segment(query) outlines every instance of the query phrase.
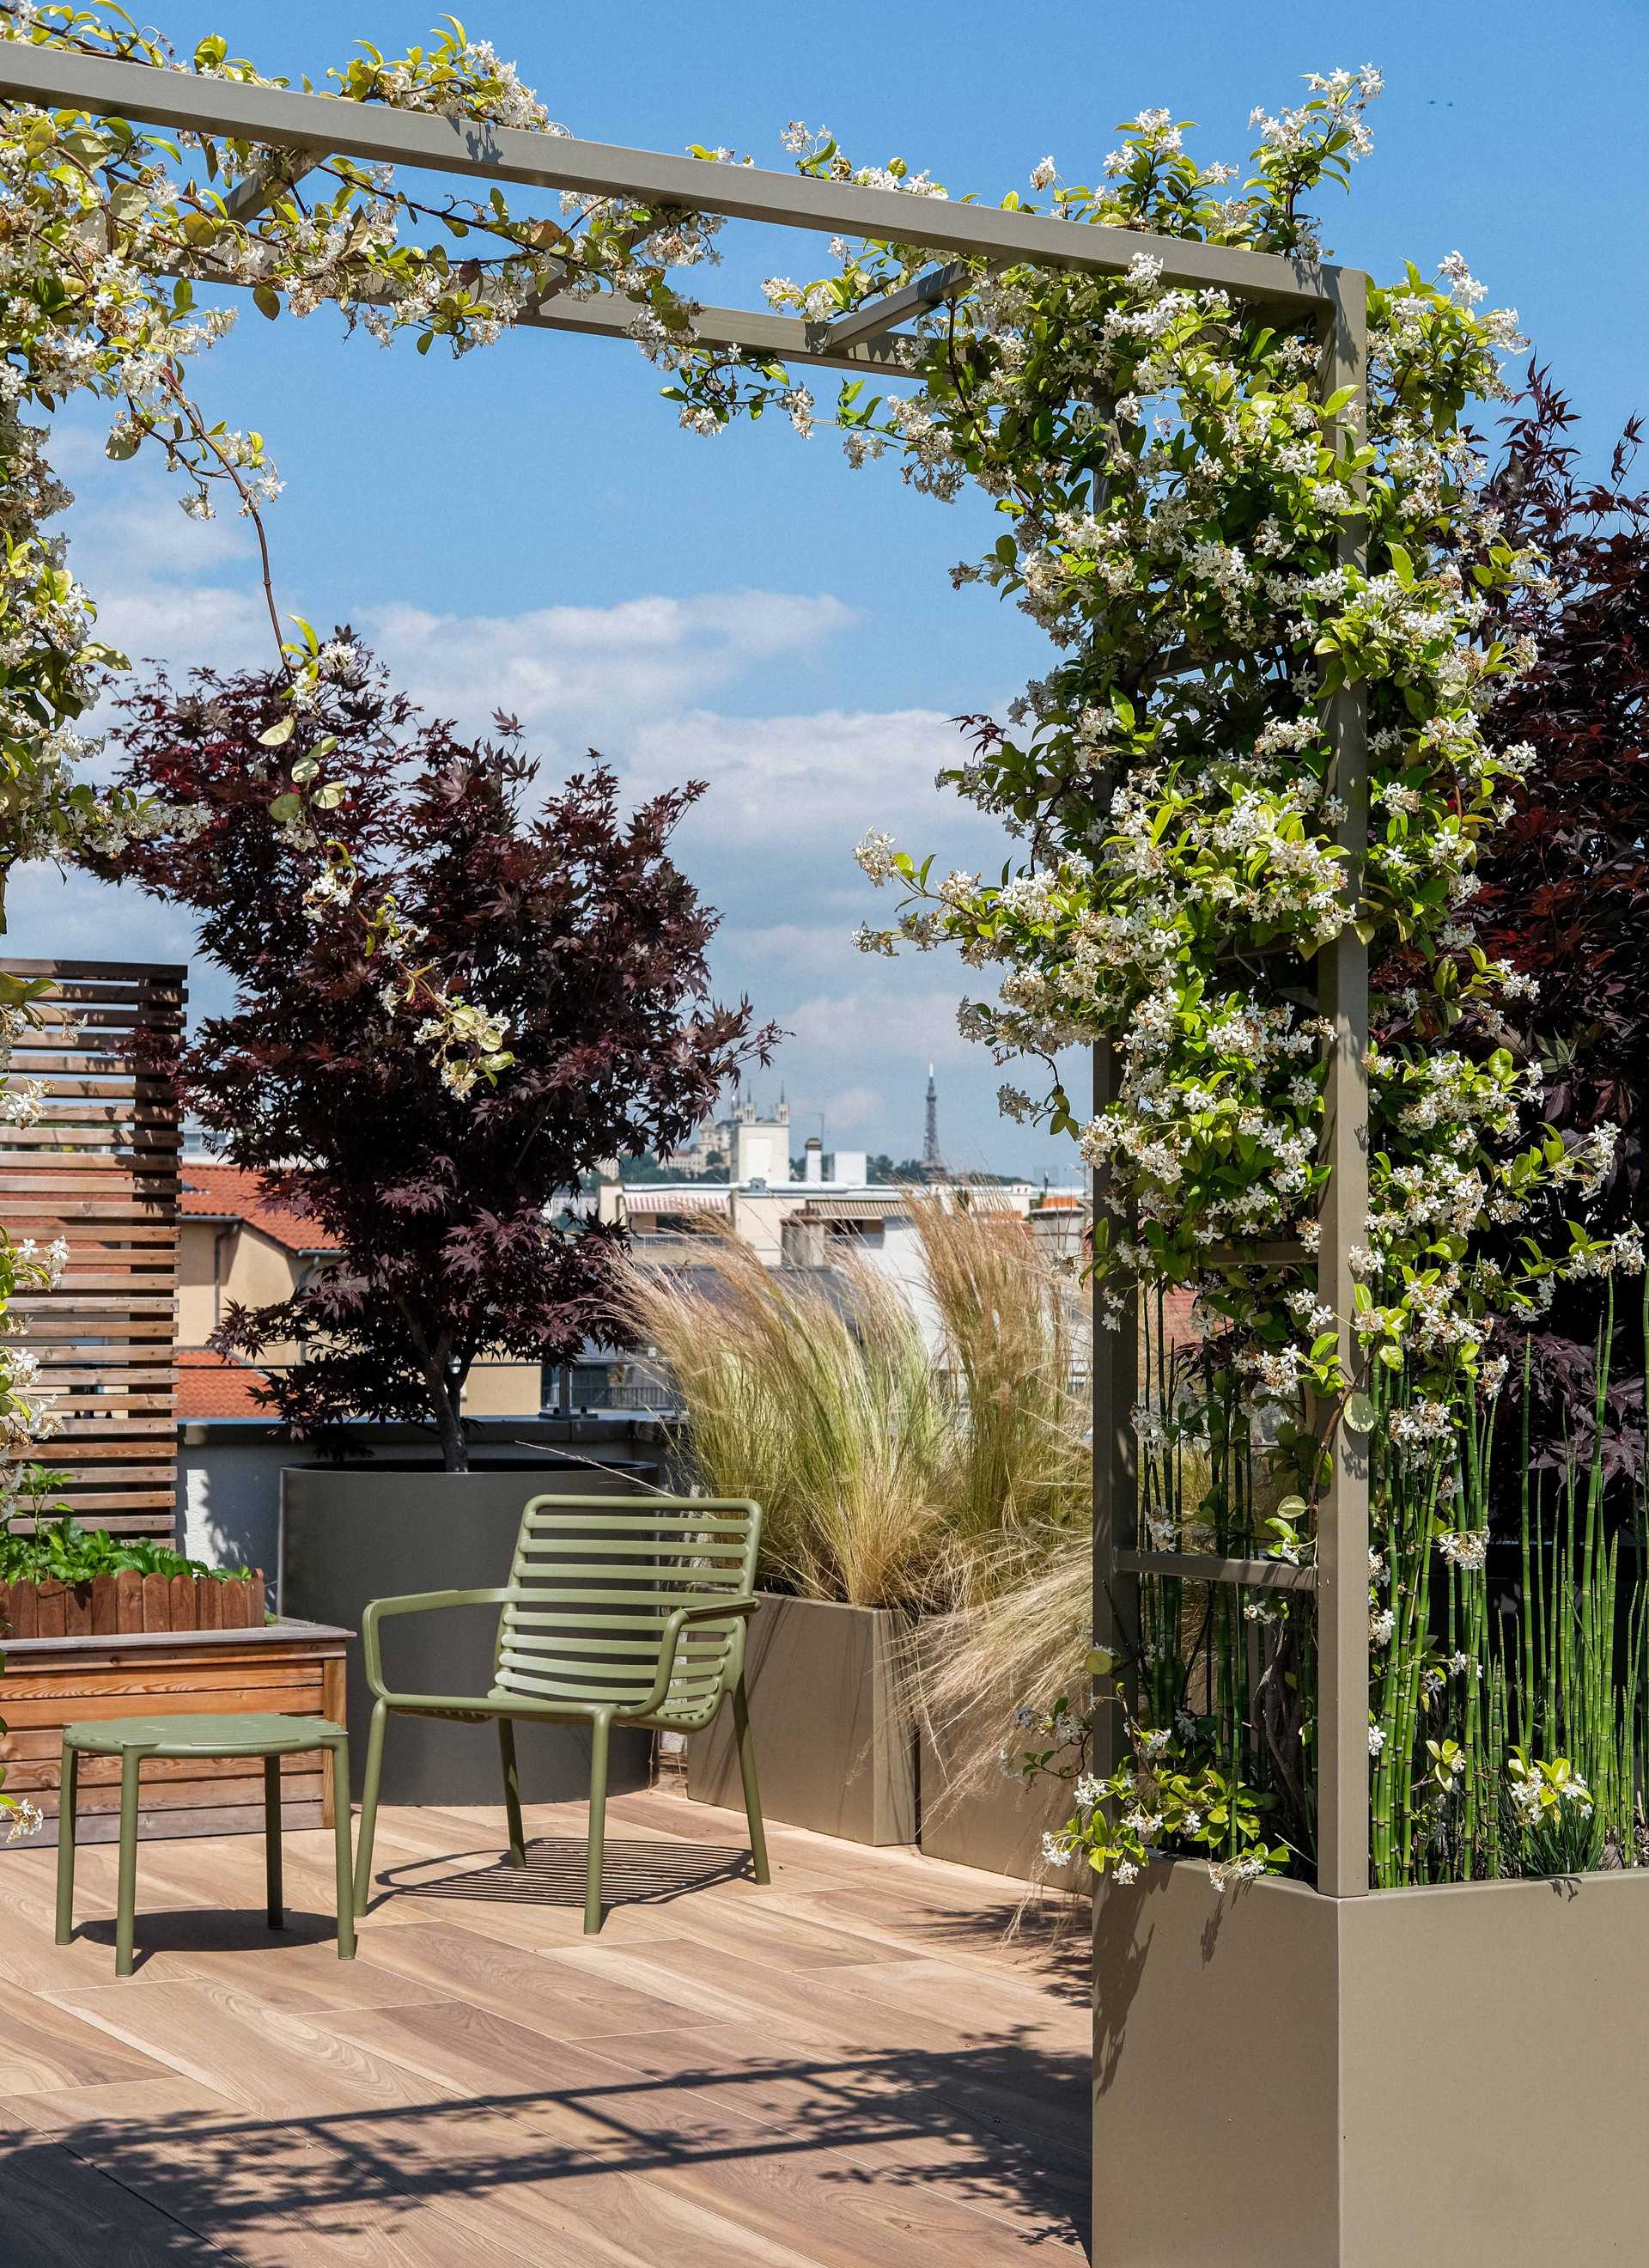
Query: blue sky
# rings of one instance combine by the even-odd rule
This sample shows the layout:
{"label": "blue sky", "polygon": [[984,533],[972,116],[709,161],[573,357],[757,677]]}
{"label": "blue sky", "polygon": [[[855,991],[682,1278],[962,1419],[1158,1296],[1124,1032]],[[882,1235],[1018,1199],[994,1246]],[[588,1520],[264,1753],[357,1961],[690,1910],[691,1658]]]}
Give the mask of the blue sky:
{"label": "blue sky", "polygon": [[[715,976],[792,1032],[762,1093],[785,1084],[800,1131],[902,1156],[919,1147],[927,1060],[938,1061],[946,1145],[955,1162],[1067,1175],[1070,1150],[996,1118],[996,1071],[953,1028],[963,972],[939,955],[892,964],[854,954],[847,935],[877,905],[849,854],[872,824],[946,863],[980,866],[1001,852],[992,831],[931,787],[955,744],[950,716],[1004,704],[1046,651],[1027,622],[982,592],[952,593],[946,569],[981,548],[978,507],[936,504],[906,491],[890,464],[851,473],[823,429],[806,444],[773,422],[705,442],[679,432],[651,367],[621,343],[531,334],[453,363],[342,340],[335,315],[268,325],[246,306],[235,334],[196,371],[197,393],[217,415],[263,431],[289,487],[271,515],[281,603],[323,625],[350,619],[433,709],[479,727],[497,703],[518,711],[552,771],[599,746],[637,792],[693,774],[712,789],[679,841],[681,858],[725,917]],[[588,137],[666,149],[724,142],[774,166],[787,119],[827,124],[857,157],[928,166],[951,189],[997,197],[1051,152],[1066,179],[1093,180],[1120,120],[1156,103],[1199,122],[1202,155],[1240,158],[1251,106],[1293,101],[1304,70],[1375,61],[1388,77],[1351,199],[1324,200],[1329,242],[1378,276],[1460,249],[1576,398],[1594,457],[1649,394],[1642,96],[1649,77],[1649,10],[1638,0],[1551,4],[1182,5],[1168,13],[1108,4],[758,6],[704,0],[690,13],[637,0],[622,14],[497,1],[465,19],[515,60],[557,120]],[[102,604],[105,632],[133,654],[231,666],[263,658],[243,526],[187,521],[153,468],[106,465],[96,422],[71,415],[56,453],[77,500],[67,520],[74,566]],[[357,33],[388,51],[422,35],[436,12],[419,0],[189,4],[158,18],[180,47],[216,28],[267,68],[320,77]],[[183,957],[193,938],[166,909],[43,870],[14,881],[9,952]],[[814,274],[817,247],[730,228],[711,296],[755,304],[762,274]]]}

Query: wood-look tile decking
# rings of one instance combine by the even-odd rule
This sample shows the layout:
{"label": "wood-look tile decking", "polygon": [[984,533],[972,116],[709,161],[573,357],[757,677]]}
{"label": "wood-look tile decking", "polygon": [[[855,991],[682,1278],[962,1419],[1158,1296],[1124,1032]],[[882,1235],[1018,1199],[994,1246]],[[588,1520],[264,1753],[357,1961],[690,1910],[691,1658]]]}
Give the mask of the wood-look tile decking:
{"label": "wood-look tile decking", "polygon": [[742,1819],[659,1791],[609,1805],[608,1919],[599,1940],[582,1938],[583,1807],[535,1809],[526,1875],[500,1866],[502,1811],[386,1810],[379,1822],[375,1898],[352,1966],[335,1958],[329,1835],[289,1835],[285,1936],[263,1926],[261,1839],[247,1837],[153,1842],[140,1848],[136,1975],[113,1979],[114,1849],[81,1851],[74,1943],[53,1945],[53,1853],[0,1854],[0,2255],[8,2268],[150,2268],[158,2263],[401,2268],[931,2268],[1085,2260],[1090,2048],[1086,1931],[1036,1925],[1004,1941],[1018,1886],[957,1867],[772,1827],[773,1885],[748,1880]]}

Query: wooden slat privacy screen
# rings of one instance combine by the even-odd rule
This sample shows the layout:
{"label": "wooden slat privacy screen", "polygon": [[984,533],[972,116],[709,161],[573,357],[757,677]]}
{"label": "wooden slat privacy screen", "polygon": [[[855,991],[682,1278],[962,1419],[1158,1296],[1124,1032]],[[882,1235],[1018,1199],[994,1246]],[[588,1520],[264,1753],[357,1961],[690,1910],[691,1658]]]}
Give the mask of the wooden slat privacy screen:
{"label": "wooden slat privacy screen", "polygon": [[180,1124],[173,1065],[184,1020],[186,969],[144,964],[8,961],[0,965],[15,975],[53,981],[40,1027],[22,1032],[11,1060],[13,1077],[42,1079],[48,1091],[43,1115],[33,1127],[0,1126],[0,1223],[14,1241],[66,1239],[70,1251],[65,1275],[52,1292],[19,1295],[14,1308],[64,1425],[41,1445],[39,1461],[70,1476],[62,1495],[82,1524],[171,1540],[175,1496],[174,1360]]}

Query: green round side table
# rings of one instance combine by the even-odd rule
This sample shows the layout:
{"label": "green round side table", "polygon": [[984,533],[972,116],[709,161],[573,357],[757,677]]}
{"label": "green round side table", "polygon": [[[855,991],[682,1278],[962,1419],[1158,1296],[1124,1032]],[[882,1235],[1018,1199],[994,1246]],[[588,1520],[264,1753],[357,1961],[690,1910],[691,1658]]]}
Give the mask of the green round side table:
{"label": "green round side table", "polygon": [[268,1918],[272,1930],[283,1926],[279,1759],[284,1755],[324,1749],[330,1754],[335,1828],[338,1955],[350,1960],[355,1955],[347,1735],[342,1727],[325,1719],[274,1714],[225,1714],[121,1719],[74,1724],[64,1728],[61,1783],[55,1939],[62,1945],[71,1939],[78,1760],[85,1754],[120,1756],[121,1768],[115,1960],[116,1977],[129,1977],[133,1969],[136,1840],[140,1766],[144,1758],[262,1758],[264,1762]]}

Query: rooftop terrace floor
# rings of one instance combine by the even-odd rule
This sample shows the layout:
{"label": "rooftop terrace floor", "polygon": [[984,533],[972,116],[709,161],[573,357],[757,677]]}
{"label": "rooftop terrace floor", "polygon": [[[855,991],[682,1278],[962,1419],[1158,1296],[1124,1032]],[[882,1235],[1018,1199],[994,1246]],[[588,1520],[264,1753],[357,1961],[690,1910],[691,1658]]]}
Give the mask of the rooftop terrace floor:
{"label": "rooftop terrace floor", "polygon": [[54,1853],[18,1848],[0,1855],[0,2253],[10,2268],[148,2268],[159,2262],[363,2268],[990,2268],[1023,2257],[1049,2267],[1086,2259],[1090,2031],[1086,1930],[1038,1924],[1006,1943],[1018,1885],[944,1863],[771,1827],[772,1886],[749,1881],[742,1818],[659,1791],[610,1801],[605,1931],[582,1938],[583,1807],[533,1809],[526,1874],[500,1866],[501,1810],[394,1809],[379,1815],[376,1891],[353,1965],[335,1957],[329,1834],[287,1836],[285,1933],[265,1927],[261,1837],[182,1839],[140,1845],[136,1973],[113,1978],[114,1846],[82,1846],[74,1942],[53,1945]]}

